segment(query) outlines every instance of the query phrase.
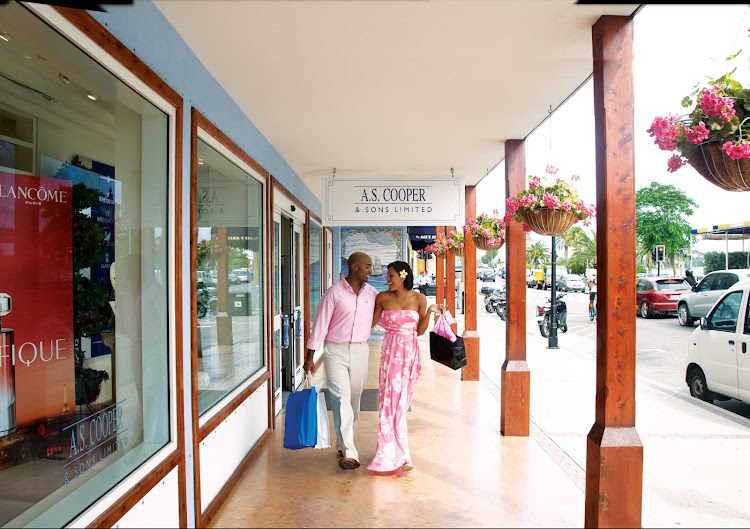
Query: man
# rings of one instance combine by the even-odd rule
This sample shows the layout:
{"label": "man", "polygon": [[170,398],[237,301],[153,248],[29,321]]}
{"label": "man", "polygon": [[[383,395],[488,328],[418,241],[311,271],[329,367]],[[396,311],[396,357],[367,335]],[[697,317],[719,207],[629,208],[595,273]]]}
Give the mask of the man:
{"label": "man", "polygon": [[428,279],[426,270],[423,270],[417,278],[417,283],[418,289],[421,294],[426,295],[429,279]]}
{"label": "man", "polygon": [[367,378],[369,348],[367,341],[370,336],[376,298],[378,291],[367,282],[372,271],[372,259],[366,254],[356,251],[348,259],[348,275],[328,289],[320,301],[315,315],[313,327],[308,340],[304,366],[305,373],[310,374],[314,366],[314,353],[324,344],[324,365],[337,438],[337,448],[342,457],[338,462],[342,469],[355,469],[360,466],[358,453],[353,439],[359,415],[361,395]]}
{"label": "man", "polygon": [[593,318],[594,302],[595,304],[597,293],[597,279],[595,274],[588,279],[588,285],[590,296],[589,308],[589,312],[590,318]]}
{"label": "man", "polygon": [[691,287],[691,288],[695,286],[697,282],[691,270],[687,269],[685,271],[685,279]]}

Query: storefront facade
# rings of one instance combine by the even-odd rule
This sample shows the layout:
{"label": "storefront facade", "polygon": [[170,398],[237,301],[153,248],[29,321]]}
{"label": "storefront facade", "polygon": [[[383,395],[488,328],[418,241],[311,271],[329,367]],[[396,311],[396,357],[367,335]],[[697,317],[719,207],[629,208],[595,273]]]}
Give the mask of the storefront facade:
{"label": "storefront facade", "polygon": [[303,347],[319,299],[333,280],[333,233],[320,223],[320,202],[221,88],[151,1],[94,12],[14,2],[0,7],[0,258],[0,526],[204,526],[275,424],[287,393],[300,384]]}

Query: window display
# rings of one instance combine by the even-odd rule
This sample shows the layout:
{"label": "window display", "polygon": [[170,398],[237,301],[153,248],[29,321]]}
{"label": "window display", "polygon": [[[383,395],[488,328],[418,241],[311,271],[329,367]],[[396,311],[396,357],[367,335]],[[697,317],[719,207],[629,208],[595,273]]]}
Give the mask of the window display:
{"label": "window display", "polygon": [[310,321],[312,322],[323,292],[322,269],[322,241],[323,231],[321,226],[311,221],[310,224],[310,233],[309,237],[310,241],[310,266],[309,270],[310,284]]}
{"label": "window display", "polygon": [[266,366],[264,350],[263,327],[264,310],[263,211],[263,185],[201,138],[197,139],[197,214],[198,224],[197,249],[198,381],[199,415],[204,414],[240,385]]}
{"label": "window display", "polygon": [[61,526],[70,522],[170,442],[168,262],[169,117],[15,1],[0,7],[0,29],[8,38],[0,41],[0,235],[0,526]]}

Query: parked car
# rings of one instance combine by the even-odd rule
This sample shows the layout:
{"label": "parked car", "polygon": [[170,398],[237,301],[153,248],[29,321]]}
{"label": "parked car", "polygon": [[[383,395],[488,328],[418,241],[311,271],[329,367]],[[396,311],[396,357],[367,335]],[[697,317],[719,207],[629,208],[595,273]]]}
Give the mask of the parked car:
{"label": "parked car", "polygon": [[750,355],[747,351],[750,346],[750,281],[742,280],[721,293],[719,300],[713,304],[706,317],[701,319],[700,326],[693,331],[689,342],[686,372],[686,382],[693,397],[709,402],[734,398],[750,404]]}
{"label": "parked car", "polygon": [[709,310],[727,289],[739,281],[750,278],[750,269],[733,269],[710,272],[689,291],[681,295],[678,300],[677,313],[680,326],[693,326],[696,320],[706,316]]}
{"label": "parked car", "polygon": [[494,271],[487,269],[482,270],[478,271],[477,275],[477,279],[487,283],[487,281],[494,282],[495,280],[495,275]]}
{"label": "parked car", "polygon": [[677,306],[678,300],[682,294],[691,290],[690,284],[683,278],[642,277],[636,281],[636,309],[638,314],[645,319],[657,314],[662,315],[673,315],[677,314]]}
{"label": "parked car", "polygon": [[250,280],[250,276],[247,269],[236,269],[232,270],[232,272],[238,279],[238,281],[243,282],[247,282]]}
{"label": "parked car", "polygon": [[572,274],[565,274],[560,277],[559,281],[556,286],[557,289],[562,291],[569,292],[578,292],[576,291],[585,292],[586,290],[586,285],[580,276]]}

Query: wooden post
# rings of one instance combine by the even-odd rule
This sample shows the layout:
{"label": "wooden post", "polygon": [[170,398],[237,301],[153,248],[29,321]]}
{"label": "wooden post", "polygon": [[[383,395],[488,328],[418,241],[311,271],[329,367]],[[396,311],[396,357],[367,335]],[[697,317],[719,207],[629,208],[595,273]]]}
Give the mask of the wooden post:
{"label": "wooden post", "polygon": [[[449,252],[447,252],[445,261],[446,265],[446,289],[445,296],[446,300],[445,304],[448,311],[455,317],[457,316],[456,307],[455,275],[455,256]],[[445,233],[447,234],[455,230],[455,227],[451,227],[445,226]],[[451,325],[453,332],[457,333],[457,324],[455,323]]]}
{"label": "wooden post", "polygon": [[635,216],[633,79],[632,74],[633,48],[633,24],[628,17],[602,16],[593,27],[593,63],[598,221],[597,226],[597,259],[598,291],[596,405],[595,422],[587,438],[585,527],[641,527],[643,456],[643,447],[635,426],[636,324],[635,299]]}
{"label": "wooden post", "polygon": [[228,301],[228,260],[227,231],[227,227],[219,227],[217,231],[219,243],[224,250],[218,257],[217,284],[216,288],[217,296],[217,314],[216,318],[217,330],[217,341],[219,346],[233,346],[232,325],[232,318],[229,312],[230,309]]}
{"label": "wooden post", "polygon": [[[525,278],[526,256],[526,236],[520,223],[511,222],[506,231],[506,294],[507,304],[506,331],[506,359],[502,367],[501,380],[501,434],[508,436],[529,436],[530,406],[530,373],[526,358],[526,289]],[[523,140],[506,140],[505,145],[506,197],[514,196],[525,187],[525,146]]]}
{"label": "wooden post", "polygon": [[[445,304],[445,290],[444,286],[445,276],[445,265],[446,259],[436,258],[436,304]],[[436,226],[436,236],[440,236],[444,234],[444,226]],[[435,315],[433,320],[437,321],[439,315]]]}
{"label": "wooden post", "polygon": [[[479,334],[477,330],[477,313],[476,248],[470,235],[466,234],[464,244],[464,256],[463,260],[465,301],[464,326],[463,337],[467,363],[461,370],[462,381],[476,381],[480,380]],[[476,217],[476,186],[465,186],[465,215],[467,219]]]}

